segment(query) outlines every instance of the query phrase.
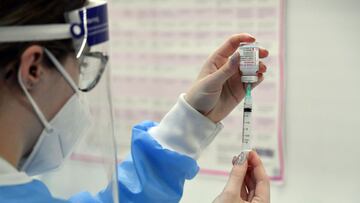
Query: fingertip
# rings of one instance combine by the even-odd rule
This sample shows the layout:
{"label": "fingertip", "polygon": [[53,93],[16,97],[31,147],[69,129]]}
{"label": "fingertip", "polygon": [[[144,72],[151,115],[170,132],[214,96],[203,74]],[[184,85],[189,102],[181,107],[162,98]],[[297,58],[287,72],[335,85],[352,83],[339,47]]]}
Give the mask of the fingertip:
{"label": "fingertip", "polygon": [[268,56],[269,55],[269,51],[267,49],[261,48],[259,50],[259,56],[260,58],[264,58]]}
{"label": "fingertip", "polygon": [[237,158],[235,155],[232,160],[232,165],[234,165]]}
{"label": "fingertip", "polygon": [[248,156],[248,160],[249,160],[253,159],[256,153],[255,150],[253,150],[249,152]]}
{"label": "fingertip", "polygon": [[240,154],[235,157],[236,158],[234,163],[236,164],[234,165],[243,165],[245,161],[246,162],[247,161],[248,153],[247,151],[242,151]]}
{"label": "fingertip", "polygon": [[265,73],[267,69],[267,66],[262,62],[260,62],[259,67],[258,73]]}
{"label": "fingertip", "polygon": [[246,174],[248,166],[248,161],[246,160],[244,161],[240,164],[239,164],[235,161],[234,165],[233,166],[230,174],[232,175],[230,176],[237,176],[235,177],[244,176],[242,175]]}
{"label": "fingertip", "polygon": [[250,150],[249,157],[254,158],[258,157],[258,155],[255,149],[254,148],[251,152]]}
{"label": "fingertip", "polygon": [[256,38],[252,35],[249,33],[244,33],[246,34],[251,38],[255,40]]}
{"label": "fingertip", "polygon": [[252,42],[256,41],[256,38],[252,35],[248,33],[240,33],[239,36],[241,36],[243,40],[243,41],[248,42]]}
{"label": "fingertip", "polygon": [[255,150],[254,150],[250,152],[249,155],[248,160],[250,165],[254,167],[259,166],[257,165],[261,164],[261,160],[259,156]]}

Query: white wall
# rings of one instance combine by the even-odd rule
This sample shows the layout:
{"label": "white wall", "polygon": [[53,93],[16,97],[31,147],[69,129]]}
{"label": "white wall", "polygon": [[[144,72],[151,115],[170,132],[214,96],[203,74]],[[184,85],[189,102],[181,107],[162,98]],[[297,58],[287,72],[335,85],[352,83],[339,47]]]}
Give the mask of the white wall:
{"label": "white wall", "polygon": [[[282,186],[272,185],[271,198],[273,203],[305,203],[360,202],[360,98],[360,67],[359,63],[360,47],[360,1],[354,0],[287,0],[286,5],[286,75],[286,108],[285,137],[286,183]],[[209,179],[201,175],[194,181],[187,182],[182,202],[211,202],[222,189],[225,182],[224,180]]]}

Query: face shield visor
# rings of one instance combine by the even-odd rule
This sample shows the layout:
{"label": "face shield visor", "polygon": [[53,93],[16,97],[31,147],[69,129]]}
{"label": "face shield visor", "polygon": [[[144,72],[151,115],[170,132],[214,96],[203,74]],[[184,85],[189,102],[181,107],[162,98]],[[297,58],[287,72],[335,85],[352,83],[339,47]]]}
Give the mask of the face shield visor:
{"label": "face shield visor", "polygon": [[[79,81],[76,85],[73,81],[67,81],[77,88],[76,94],[78,94],[82,105],[86,106],[91,122],[80,135],[69,136],[65,139],[60,137],[59,146],[67,142],[74,142],[74,145],[62,152],[62,154],[54,159],[61,159],[61,165],[54,164],[44,170],[36,169],[32,171],[36,178],[40,179],[44,182],[55,197],[68,199],[80,192],[88,191],[80,194],[87,195],[96,196],[98,192],[107,189],[102,194],[114,201],[118,203],[117,168],[116,148],[114,138],[113,119],[111,102],[110,83],[110,70],[108,60],[109,37],[108,24],[107,5],[106,1],[92,0],[84,7],[64,14],[67,23],[63,24],[29,25],[0,27],[0,43],[23,42],[33,42],[72,39],[74,49],[79,65]],[[62,66],[44,46],[46,56],[56,65]],[[51,129],[52,122],[45,119],[44,124],[45,130]],[[53,148],[48,147],[48,156],[53,156]],[[36,112],[41,117],[41,106],[39,106]],[[66,74],[57,68],[62,75]],[[63,128],[68,128],[64,123]],[[47,156],[43,159],[50,159]],[[41,160],[37,166],[41,165]]]}

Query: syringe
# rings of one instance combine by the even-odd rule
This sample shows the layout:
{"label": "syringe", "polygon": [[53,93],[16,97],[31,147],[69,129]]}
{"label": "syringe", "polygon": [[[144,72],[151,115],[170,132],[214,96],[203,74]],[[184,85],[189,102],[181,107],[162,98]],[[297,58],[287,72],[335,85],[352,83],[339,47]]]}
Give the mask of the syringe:
{"label": "syringe", "polygon": [[256,83],[258,80],[258,75],[257,75],[259,68],[259,48],[257,43],[240,43],[239,48],[240,60],[239,67],[242,74],[241,81],[244,85],[245,91],[246,93],[244,101],[243,120],[242,145],[240,154],[236,158],[234,163],[238,164],[242,164],[247,158],[248,153],[252,150],[251,141],[252,141],[251,130],[251,125],[252,103],[252,99],[251,95],[252,83]]}
{"label": "syringe", "polygon": [[244,85],[246,89],[246,95],[244,100],[243,119],[243,126],[242,141],[241,152],[238,156],[236,162],[238,164],[242,164],[247,158],[248,153],[252,150],[251,143],[252,139],[251,132],[251,123],[252,103],[251,90],[252,86],[251,83],[245,83]]}

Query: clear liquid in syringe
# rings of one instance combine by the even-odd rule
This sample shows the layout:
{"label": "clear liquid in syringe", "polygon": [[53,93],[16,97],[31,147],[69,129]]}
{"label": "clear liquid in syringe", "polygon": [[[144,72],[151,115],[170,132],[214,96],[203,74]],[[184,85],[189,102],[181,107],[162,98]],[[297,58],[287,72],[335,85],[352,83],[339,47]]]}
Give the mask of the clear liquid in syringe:
{"label": "clear liquid in syringe", "polygon": [[252,150],[251,143],[252,139],[251,128],[251,122],[252,104],[251,89],[251,85],[252,84],[248,83],[246,85],[245,83],[246,95],[244,101],[243,121],[243,127],[242,140],[241,153],[238,155],[237,160],[238,163],[243,163],[247,158],[248,153]]}

